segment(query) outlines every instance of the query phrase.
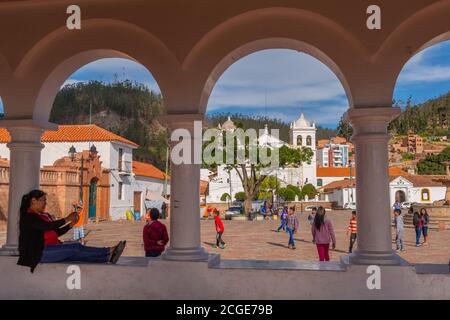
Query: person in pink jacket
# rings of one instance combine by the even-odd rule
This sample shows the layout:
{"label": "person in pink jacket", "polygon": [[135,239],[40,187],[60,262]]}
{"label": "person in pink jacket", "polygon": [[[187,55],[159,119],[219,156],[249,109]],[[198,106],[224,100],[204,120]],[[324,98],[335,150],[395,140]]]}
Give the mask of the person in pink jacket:
{"label": "person in pink jacket", "polygon": [[317,247],[318,252],[320,261],[329,261],[329,251],[330,241],[332,244],[332,249],[335,249],[336,245],[336,240],[333,227],[331,221],[325,218],[325,210],[321,205],[317,210],[311,229],[312,235]]}

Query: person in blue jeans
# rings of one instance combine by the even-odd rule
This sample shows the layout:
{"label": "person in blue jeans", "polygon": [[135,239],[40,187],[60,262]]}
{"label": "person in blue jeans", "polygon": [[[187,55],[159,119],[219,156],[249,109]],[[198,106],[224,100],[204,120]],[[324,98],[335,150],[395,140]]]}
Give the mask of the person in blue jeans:
{"label": "person in blue jeans", "polygon": [[286,226],[289,233],[289,237],[288,248],[296,249],[295,245],[294,236],[294,235],[297,231],[299,226],[299,222],[297,217],[295,214],[295,209],[296,208],[292,207],[289,209],[289,213],[287,217],[287,222]]}
{"label": "person in blue jeans", "polygon": [[285,206],[282,211],[280,221],[281,219],[281,223],[277,230],[277,232],[280,232],[281,229],[286,230],[287,233],[286,227],[286,223],[288,212],[288,208],[289,207]]}
{"label": "person in blue jeans", "polygon": [[422,232],[423,222],[423,218],[419,215],[420,214],[416,211],[413,216],[413,224],[415,228],[416,236],[416,247],[417,247],[421,246],[420,239]]}
{"label": "person in blue jeans", "polygon": [[64,218],[57,220],[51,215],[45,211],[47,198],[46,194],[40,190],[33,190],[23,196],[20,208],[19,237],[19,256],[18,265],[27,266],[33,271],[39,263],[48,263],[72,261],[100,263],[116,263],[125,248],[126,241],[120,241],[116,246],[103,248],[85,246],[80,243],[64,243],[59,240],[59,237],[65,234],[77,223],[79,218],[77,212],[73,212]]}
{"label": "person in blue jeans", "polygon": [[429,223],[430,219],[426,209],[425,208],[421,208],[420,212],[420,216],[423,220],[422,235],[423,233],[424,240],[423,245],[428,245],[428,235]]}

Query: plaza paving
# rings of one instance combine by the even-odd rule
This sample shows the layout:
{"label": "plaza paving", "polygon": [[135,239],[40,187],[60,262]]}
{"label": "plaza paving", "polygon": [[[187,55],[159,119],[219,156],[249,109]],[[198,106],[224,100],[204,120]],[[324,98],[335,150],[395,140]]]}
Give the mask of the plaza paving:
{"label": "plaza paving", "polygon": [[[275,233],[280,221],[224,221],[225,231],[223,238],[226,243],[225,249],[211,247],[215,242],[214,220],[201,220],[201,242],[205,249],[212,253],[220,253],[223,259],[289,260],[314,261],[318,259],[316,248],[313,244],[306,213],[298,214],[300,222],[300,230],[295,236],[297,250],[287,249],[288,239],[288,234],[284,232]],[[123,239],[127,239],[127,246],[124,252],[124,256],[140,256],[144,255],[142,232],[144,221],[122,221],[120,222],[104,222],[97,224],[91,224],[85,227],[87,245],[94,246],[109,246]],[[430,231],[429,246],[415,247],[415,233],[413,229],[407,228],[405,234],[406,251],[400,253],[401,257],[412,263],[431,263],[448,264],[450,257],[450,230],[442,231]],[[337,241],[336,251],[331,251],[331,260],[338,261],[340,256],[347,254],[349,241],[346,232],[350,216],[350,211],[334,211],[326,214],[334,224]],[[4,244],[6,236],[4,224],[0,229],[0,245]],[[72,235],[71,231],[62,239],[69,239]],[[160,220],[165,224],[169,227],[169,220]]]}

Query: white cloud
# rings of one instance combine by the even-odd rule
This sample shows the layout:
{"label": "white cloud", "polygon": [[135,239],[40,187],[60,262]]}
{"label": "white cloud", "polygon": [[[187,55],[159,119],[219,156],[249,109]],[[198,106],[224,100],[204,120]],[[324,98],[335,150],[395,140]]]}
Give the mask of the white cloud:
{"label": "white cloud", "polygon": [[284,108],[289,105],[299,107],[304,103],[337,100],[343,100],[347,101],[344,89],[334,73],[319,61],[311,56],[291,50],[265,50],[245,57],[229,67],[217,82],[208,103],[208,111],[235,106],[251,108],[257,108],[264,107],[267,93],[267,108]]}
{"label": "white cloud", "polygon": [[450,80],[450,61],[444,61],[435,57],[436,52],[447,47],[447,44],[443,43],[434,47],[431,47],[420,52],[412,58],[404,67],[399,77],[398,82],[431,82],[446,81]]}

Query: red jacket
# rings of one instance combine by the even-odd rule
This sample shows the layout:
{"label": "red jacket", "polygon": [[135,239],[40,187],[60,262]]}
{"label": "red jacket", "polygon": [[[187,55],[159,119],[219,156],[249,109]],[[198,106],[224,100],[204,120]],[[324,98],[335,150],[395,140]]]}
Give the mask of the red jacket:
{"label": "red jacket", "polygon": [[[156,220],[157,221],[149,221],[144,227],[143,231],[143,235],[144,247],[146,251],[151,250],[160,251],[164,251],[165,247],[169,240],[167,230],[165,225]],[[163,245],[156,244],[158,240],[163,240]]]}
{"label": "red jacket", "polygon": [[224,231],[224,226],[219,216],[220,215],[218,215],[214,217],[215,222],[216,232],[221,233],[225,232]]}

